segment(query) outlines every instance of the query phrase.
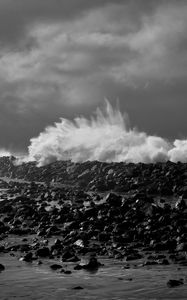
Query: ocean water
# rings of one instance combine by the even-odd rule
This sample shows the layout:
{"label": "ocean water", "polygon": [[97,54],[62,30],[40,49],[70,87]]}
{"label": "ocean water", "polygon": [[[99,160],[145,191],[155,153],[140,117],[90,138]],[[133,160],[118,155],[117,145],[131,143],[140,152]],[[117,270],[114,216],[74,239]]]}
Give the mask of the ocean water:
{"label": "ocean water", "polygon": [[[0,300],[23,299],[36,299],[40,300],[45,299],[81,300],[85,299],[92,300],[101,300],[148,299],[152,300],[163,299],[187,299],[187,271],[185,267],[180,267],[176,265],[145,267],[136,267],[132,265],[130,269],[123,269],[124,262],[111,259],[107,259],[99,260],[105,265],[96,272],[92,273],[83,270],[75,271],[73,268],[74,264],[63,264],[68,270],[72,270],[72,274],[64,274],[50,269],[50,264],[55,263],[59,263],[59,261],[44,260],[42,265],[37,265],[37,262],[29,263],[19,261],[17,257],[12,257],[8,254],[2,254],[0,257],[0,263],[4,264],[6,269],[0,273]],[[169,288],[166,283],[170,279],[179,279],[184,278],[184,284],[175,288]],[[73,288],[80,286],[84,289],[77,290]]]}

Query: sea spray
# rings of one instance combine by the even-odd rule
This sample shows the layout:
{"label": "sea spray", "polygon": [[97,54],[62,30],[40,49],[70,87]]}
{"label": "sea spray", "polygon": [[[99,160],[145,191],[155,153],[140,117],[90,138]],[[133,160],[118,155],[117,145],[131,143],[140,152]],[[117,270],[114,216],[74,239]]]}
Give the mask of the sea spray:
{"label": "sea spray", "polygon": [[113,108],[107,100],[104,110],[98,108],[93,116],[89,119],[82,117],[77,117],[73,121],[63,118],[52,126],[47,127],[39,136],[31,139],[31,143],[28,149],[29,154],[28,159],[37,161],[39,166],[47,164],[57,160],[71,160],[75,162],[93,161],[94,160],[109,162],[131,162],[136,163],[141,162],[145,163],[158,162],[164,162],[168,160],[175,162],[180,161],[187,162],[187,140],[177,140],[172,143],[163,138],[156,136],[148,135],[144,132],[141,132],[134,128],[130,128],[128,124],[128,119],[127,115],[122,114],[118,108]]}
{"label": "sea spray", "polygon": [[7,156],[11,156],[11,152],[5,149],[1,148],[0,151],[0,157]]}

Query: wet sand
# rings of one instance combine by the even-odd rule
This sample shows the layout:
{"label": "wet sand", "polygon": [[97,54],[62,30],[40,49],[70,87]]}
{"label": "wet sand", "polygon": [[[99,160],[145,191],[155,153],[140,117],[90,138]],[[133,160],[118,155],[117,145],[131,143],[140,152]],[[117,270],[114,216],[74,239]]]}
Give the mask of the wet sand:
{"label": "wet sand", "polygon": [[[72,274],[62,274],[57,271],[50,270],[50,265],[55,260],[44,260],[42,265],[37,266],[36,262],[30,263],[22,262],[7,254],[0,255],[0,262],[6,266],[6,270],[0,273],[1,300],[18,299],[75,299],[79,300],[84,299],[94,300],[107,299],[119,300],[128,299],[186,299],[187,291],[187,283],[175,288],[168,288],[166,284],[168,279],[187,278],[185,266],[179,269],[177,265],[146,267],[138,267],[133,266],[136,262],[131,263],[130,269],[122,269],[123,263],[117,260],[101,259],[102,263],[104,263],[104,267],[93,273],[84,270],[72,271]],[[72,270],[74,264],[70,263],[66,263],[68,269]],[[73,289],[79,285],[84,289]]]}

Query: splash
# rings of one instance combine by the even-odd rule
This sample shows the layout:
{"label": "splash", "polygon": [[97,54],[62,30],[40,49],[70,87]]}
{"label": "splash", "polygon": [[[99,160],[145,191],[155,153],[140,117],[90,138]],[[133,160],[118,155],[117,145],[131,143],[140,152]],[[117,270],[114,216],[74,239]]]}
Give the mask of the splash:
{"label": "splash", "polygon": [[12,155],[10,152],[10,151],[4,149],[0,149],[0,157],[2,157],[7,156],[7,157]]}
{"label": "splash", "polygon": [[89,119],[82,117],[77,117],[72,121],[63,118],[52,126],[47,127],[39,136],[31,139],[31,143],[29,147],[29,160],[33,161],[37,161],[39,166],[45,165],[58,160],[71,160],[74,162],[80,162],[97,160],[107,162],[131,162],[136,163],[141,162],[145,163],[158,162],[164,162],[168,160],[175,162],[180,161],[187,162],[187,140],[177,140],[172,143],[160,137],[147,135],[145,132],[139,132],[136,128],[131,129],[128,125],[128,119],[127,115],[122,114],[118,108],[113,108],[107,100],[104,110],[97,109],[95,114]]}

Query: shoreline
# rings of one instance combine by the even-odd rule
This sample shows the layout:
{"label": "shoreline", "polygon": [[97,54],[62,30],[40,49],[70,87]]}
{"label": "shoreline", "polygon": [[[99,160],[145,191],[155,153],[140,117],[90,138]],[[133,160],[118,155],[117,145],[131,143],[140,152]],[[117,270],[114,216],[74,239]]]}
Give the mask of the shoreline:
{"label": "shoreline", "polygon": [[[162,280],[154,284],[162,287],[165,294],[170,300],[170,288],[174,288],[181,298],[186,291],[186,277],[185,272],[187,264],[186,221],[187,212],[186,195],[184,189],[185,185],[176,187],[172,194],[160,189],[153,195],[150,189],[150,182],[145,175],[150,166],[141,167],[144,177],[139,176],[135,165],[131,166],[131,176],[126,177],[128,183],[137,184],[129,191],[112,189],[90,190],[68,183],[59,184],[54,181],[45,183],[10,178],[10,180],[0,178],[0,187],[2,191],[0,205],[0,262],[5,268],[0,274],[1,278],[6,275],[10,268],[9,259],[14,260],[12,272],[16,275],[18,265],[22,275],[30,270],[43,270],[58,277],[69,277],[67,292],[73,289],[72,282],[75,275],[83,279],[83,294],[86,289],[84,276],[94,276],[95,280],[101,276],[103,281],[105,277],[110,275],[114,280],[122,281],[119,290],[123,294],[123,277],[127,274],[138,274],[144,271],[152,274],[152,278],[158,281],[157,274],[163,274]],[[165,172],[171,174],[163,177],[163,184],[168,180],[167,176],[172,176],[176,172],[175,168],[182,170],[180,176],[185,183],[184,177],[186,166],[169,164]],[[93,269],[88,269],[89,257],[94,254],[97,263]],[[107,273],[115,267],[117,261],[119,278]],[[133,298],[133,287],[141,294],[133,279],[131,283],[131,299],[136,299],[136,294]],[[146,296],[146,286],[150,279],[142,277],[143,292]],[[69,179],[72,183],[78,171],[72,168]],[[158,169],[158,165],[152,169],[155,179],[155,183],[160,182],[160,177],[153,171]],[[85,178],[89,187],[91,178],[87,173]],[[114,172],[109,168],[106,174],[114,176]],[[108,262],[105,266],[99,265],[103,260]],[[155,290],[151,297],[157,300]],[[130,172],[128,168],[121,177]],[[146,182],[142,189],[141,181]],[[75,295],[70,293],[68,300]],[[115,282],[113,289],[119,285]],[[29,280],[29,272],[25,279]],[[22,175],[25,171],[22,165]],[[118,299],[124,299],[121,294]],[[100,177],[104,176],[102,170]],[[125,185],[121,183],[120,189]],[[42,171],[38,168],[37,173]],[[4,265],[4,261],[9,263]],[[109,288],[108,295],[110,300]],[[16,284],[16,276],[14,282]]]}

